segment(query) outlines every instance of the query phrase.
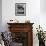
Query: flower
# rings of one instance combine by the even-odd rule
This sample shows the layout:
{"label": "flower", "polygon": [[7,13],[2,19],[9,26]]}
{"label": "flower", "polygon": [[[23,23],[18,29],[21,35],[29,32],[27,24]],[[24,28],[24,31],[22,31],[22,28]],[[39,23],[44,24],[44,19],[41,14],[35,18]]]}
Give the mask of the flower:
{"label": "flower", "polygon": [[39,28],[35,28],[37,29],[37,32],[36,37],[38,34],[38,40],[42,40],[45,41],[45,37],[42,27],[41,28],[39,24]]}

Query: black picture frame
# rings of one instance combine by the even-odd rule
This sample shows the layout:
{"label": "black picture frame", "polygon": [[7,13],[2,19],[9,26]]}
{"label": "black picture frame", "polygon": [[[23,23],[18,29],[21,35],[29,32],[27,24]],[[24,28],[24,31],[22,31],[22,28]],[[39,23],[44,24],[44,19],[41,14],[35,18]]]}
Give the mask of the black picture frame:
{"label": "black picture frame", "polygon": [[26,3],[16,3],[15,6],[15,16],[26,16]]}

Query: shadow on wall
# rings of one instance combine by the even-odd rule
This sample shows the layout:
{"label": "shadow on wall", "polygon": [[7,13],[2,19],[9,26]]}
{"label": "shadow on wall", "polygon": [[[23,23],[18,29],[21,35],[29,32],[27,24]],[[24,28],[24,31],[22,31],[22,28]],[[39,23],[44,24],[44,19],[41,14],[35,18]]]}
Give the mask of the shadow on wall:
{"label": "shadow on wall", "polygon": [[0,0],[0,31],[2,31],[2,28],[1,30],[2,26],[2,0]]}
{"label": "shadow on wall", "polygon": [[40,11],[45,14],[46,14],[46,0],[40,0]]}

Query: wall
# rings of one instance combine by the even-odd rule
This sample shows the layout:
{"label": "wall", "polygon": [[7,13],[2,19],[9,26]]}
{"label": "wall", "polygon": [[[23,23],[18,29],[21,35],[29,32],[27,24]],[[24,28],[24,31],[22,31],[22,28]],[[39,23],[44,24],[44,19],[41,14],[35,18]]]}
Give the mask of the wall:
{"label": "wall", "polygon": [[40,6],[41,12],[45,14],[46,12],[46,0],[40,0]]}
{"label": "wall", "polygon": [[0,0],[0,31],[3,31],[1,30],[2,26],[2,0]]}
{"label": "wall", "polygon": [[[6,31],[8,30],[7,22],[12,19],[16,19],[20,21],[18,22],[25,22],[25,20],[30,20],[31,23],[34,23],[33,28],[33,37],[34,35],[33,40],[33,44],[34,46],[38,46],[38,40],[36,36],[36,26],[37,28],[40,23],[41,25],[42,26],[44,30],[46,30],[45,26],[46,28],[46,21],[45,23],[46,17],[46,15],[41,12],[43,10],[40,8],[44,7],[41,5],[43,4],[42,1],[38,0],[2,0],[2,23],[3,29],[1,30]],[[15,16],[15,3],[26,3],[26,16]]]}
{"label": "wall", "polygon": [[45,22],[46,18],[46,0],[40,0],[40,23],[44,30],[45,32],[46,30],[46,20]]}
{"label": "wall", "polygon": [[[37,0],[33,1],[35,0],[24,0],[26,1],[22,0],[23,1],[19,0],[21,1],[17,0],[18,1],[12,0],[3,0],[2,3],[2,20],[3,26],[5,26],[8,20],[9,21],[11,19],[15,19],[19,20],[19,22],[23,22],[27,19],[28,21],[28,18],[31,22],[38,23],[39,23],[39,22],[40,16],[39,18],[40,12],[40,0],[39,1]],[[18,3],[22,2],[26,3],[26,16],[15,16],[15,5],[16,1],[17,3],[20,2]],[[18,19],[18,18],[19,18],[20,19]],[[23,19],[22,20],[22,18],[23,18]],[[37,22],[37,20],[38,20],[38,21]],[[6,28],[5,27],[5,29],[6,29]]]}

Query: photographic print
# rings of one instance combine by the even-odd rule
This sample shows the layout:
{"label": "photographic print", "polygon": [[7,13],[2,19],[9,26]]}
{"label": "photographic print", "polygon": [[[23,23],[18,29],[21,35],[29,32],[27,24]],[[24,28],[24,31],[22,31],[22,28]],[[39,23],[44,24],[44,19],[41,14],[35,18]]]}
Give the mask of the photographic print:
{"label": "photographic print", "polygon": [[15,6],[15,15],[18,16],[26,16],[26,3],[16,3]]}

